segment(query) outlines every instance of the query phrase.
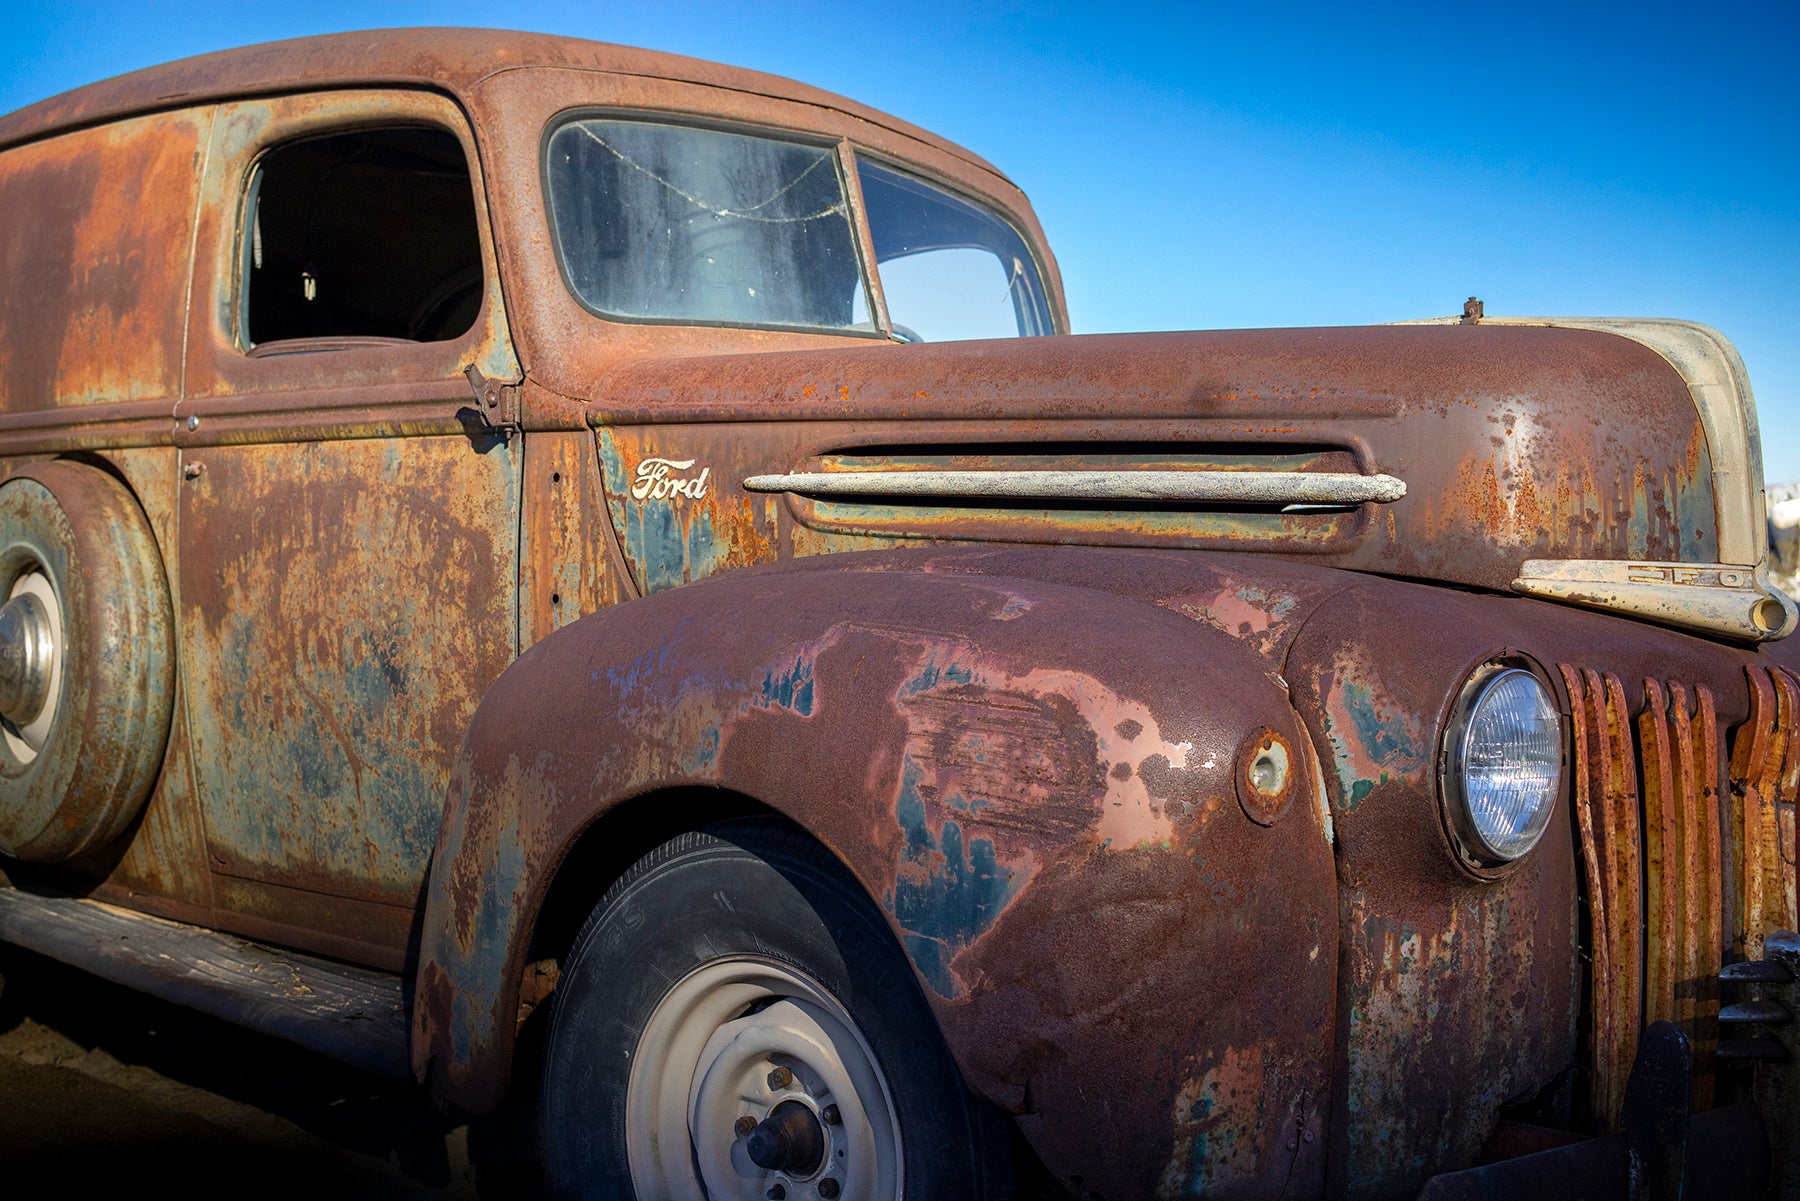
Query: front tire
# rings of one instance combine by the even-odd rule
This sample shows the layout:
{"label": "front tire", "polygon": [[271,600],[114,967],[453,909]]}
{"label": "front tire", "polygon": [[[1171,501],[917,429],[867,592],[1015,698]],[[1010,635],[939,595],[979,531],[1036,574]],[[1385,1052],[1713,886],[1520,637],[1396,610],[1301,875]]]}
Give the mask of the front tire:
{"label": "front tire", "polygon": [[881,917],[835,861],[797,831],[772,819],[745,819],[681,836],[639,861],[610,889],[579,935],[559,983],[544,1060],[542,1135],[547,1190],[552,1197],[636,1197],[646,1201],[759,1201],[772,1196],[875,1201],[988,1197],[1008,1190],[1007,1142],[993,1114],[967,1094],[907,966]]}

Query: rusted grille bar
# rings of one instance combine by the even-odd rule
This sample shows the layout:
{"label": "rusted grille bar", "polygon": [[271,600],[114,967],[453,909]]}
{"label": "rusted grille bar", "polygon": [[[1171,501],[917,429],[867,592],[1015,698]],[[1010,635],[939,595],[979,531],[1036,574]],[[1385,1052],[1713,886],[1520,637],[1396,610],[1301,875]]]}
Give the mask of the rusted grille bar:
{"label": "rusted grille bar", "polygon": [[1642,904],[1639,819],[1635,764],[1631,760],[1628,721],[1622,686],[1617,676],[1558,664],[1571,698],[1576,754],[1576,810],[1588,887],[1592,933],[1592,1034],[1595,1106],[1609,1124],[1617,1121],[1641,1023],[1642,1003]]}
{"label": "rusted grille bar", "polygon": [[1800,684],[1785,670],[1747,668],[1750,688],[1750,715],[1737,734],[1732,747],[1730,836],[1741,882],[1733,901],[1736,916],[1733,958],[1758,959],[1763,956],[1765,937],[1779,929],[1796,929],[1795,799],[1800,790],[1800,738],[1794,737],[1796,716],[1800,711]]}
{"label": "rusted grille bar", "polygon": [[1572,706],[1575,812],[1589,904],[1592,966],[1591,1025],[1595,1109],[1604,1122],[1616,1126],[1640,1029],[1660,1018],[1679,1024],[1694,1043],[1696,1109],[1713,1104],[1719,1005],[1717,971],[1728,961],[1760,957],[1768,934],[1796,927],[1794,798],[1800,791],[1800,681],[1780,669],[1748,668],[1750,714],[1732,742],[1728,792],[1721,793],[1720,733],[1715,698],[1709,688],[1646,678],[1634,745],[1625,689],[1616,674],[1558,664]]}

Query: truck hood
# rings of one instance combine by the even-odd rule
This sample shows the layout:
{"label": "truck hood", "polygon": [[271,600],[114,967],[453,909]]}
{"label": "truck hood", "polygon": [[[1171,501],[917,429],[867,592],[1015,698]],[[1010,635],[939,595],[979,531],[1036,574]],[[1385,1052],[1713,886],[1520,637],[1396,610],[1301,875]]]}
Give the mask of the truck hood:
{"label": "truck hood", "polygon": [[1755,412],[1736,352],[1714,332],[1683,323],[1518,324],[1491,320],[1468,324],[1079,336],[993,342],[861,347],[635,361],[581,387],[591,425],[607,430],[733,425],[745,450],[713,477],[721,502],[778,496],[798,528],[894,545],[909,539],[1199,547],[1270,553],[1325,565],[1551,597],[1748,640],[1782,635],[1794,625],[1793,605],[1767,585]]}

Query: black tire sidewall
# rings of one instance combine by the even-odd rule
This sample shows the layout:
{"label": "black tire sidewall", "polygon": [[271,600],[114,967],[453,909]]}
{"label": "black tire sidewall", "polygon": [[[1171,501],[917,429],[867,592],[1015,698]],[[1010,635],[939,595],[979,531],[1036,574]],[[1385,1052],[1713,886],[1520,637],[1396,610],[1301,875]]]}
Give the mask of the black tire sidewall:
{"label": "black tire sidewall", "polygon": [[545,1059],[542,1124],[546,1178],[551,1196],[635,1197],[626,1160],[627,1086],[638,1035],[674,983],[709,963],[747,957],[785,965],[823,987],[850,1013],[888,1083],[901,1133],[907,1195],[949,1199],[982,1195],[980,1140],[969,1115],[969,1100],[916,983],[880,916],[837,866],[804,837],[773,822],[747,821],[680,837],[643,860],[611,889],[578,938],[558,987]]}

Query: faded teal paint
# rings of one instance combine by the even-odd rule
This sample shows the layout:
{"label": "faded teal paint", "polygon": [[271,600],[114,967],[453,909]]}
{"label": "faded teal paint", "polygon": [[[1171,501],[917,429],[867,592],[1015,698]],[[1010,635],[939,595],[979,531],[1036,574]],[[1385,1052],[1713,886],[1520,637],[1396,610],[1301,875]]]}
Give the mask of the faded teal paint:
{"label": "faded teal paint", "polygon": [[1237,593],[1239,600],[1248,605],[1261,609],[1266,612],[1270,620],[1270,625],[1276,625],[1283,621],[1298,602],[1298,597],[1285,593],[1271,593],[1258,586],[1251,585],[1240,588]]}
{"label": "faded teal paint", "polygon": [[999,866],[995,845],[990,839],[975,837],[966,840],[960,823],[946,820],[934,836],[927,814],[927,802],[920,790],[923,770],[909,756],[904,759],[901,786],[894,812],[906,842],[893,893],[887,898],[887,906],[903,929],[902,944],[922,976],[939,995],[952,1000],[962,991],[950,968],[957,953],[988,931],[1024,882],[1019,874]]}
{"label": "faded teal paint", "polygon": [[1690,562],[1718,562],[1716,498],[1712,485],[1712,464],[1707,450],[1703,444],[1699,449],[1698,464],[1691,476],[1686,477],[1686,486],[1681,486],[1684,477],[1679,474],[1665,486],[1674,499],[1673,505],[1678,523],[1683,560]]}
{"label": "faded teal paint", "polygon": [[781,667],[765,669],[754,703],[758,708],[778,708],[791,711],[803,717],[809,717],[813,714],[814,696],[813,662],[810,655],[803,653],[792,662]]}
{"label": "faded teal paint", "polygon": [[729,525],[722,531],[715,527],[711,507],[690,501],[694,511],[686,535],[685,560],[688,579],[697,581],[728,565],[733,549]]}
{"label": "faded teal paint", "polygon": [[[676,494],[664,500],[633,501],[624,459],[612,430],[597,430],[597,443],[604,481],[607,506],[628,562],[637,576],[641,592],[646,595],[710,575],[728,562],[733,549],[728,529],[722,531],[715,527],[709,507]],[[684,524],[684,512],[691,509],[691,515]]]}
{"label": "faded teal paint", "polygon": [[1638,488],[1638,479],[1633,479],[1630,492],[1631,510],[1626,522],[1626,539],[1629,555],[1638,558],[1651,557],[1650,480],[1642,480],[1643,486]]}
{"label": "faded teal paint", "polygon": [[603,428],[598,430],[596,439],[609,505],[613,506],[617,517],[620,499],[626,495],[628,484],[623,458],[618,447],[616,437],[611,430]]}
{"label": "faded teal paint", "polygon": [[1420,752],[1415,741],[1400,720],[1384,720],[1375,706],[1371,690],[1365,686],[1347,681],[1343,684],[1344,707],[1352,722],[1365,754],[1378,763],[1389,763],[1398,758],[1410,766],[1421,763]]}
{"label": "faded teal paint", "polygon": [[930,660],[909,679],[902,684],[899,694],[901,698],[909,698],[932,690],[942,685],[966,685],[974,681],[973,669],[966,665],[953,662],[940,665],[935,650]]}
{"label": "faded teal paint", "polygon": [[681,765],[684,771],[691,775],[710,774],[715,767],[721,743],[721,732],[718,724],[709,724],[702,732],[698,743],[684,752],[681,757]]}
{"label": "faded teal paint", "polygon": [[[476,890],[469,917],[468,944],[501,953],[510,945],[526,875],[525,853],[518,826],[519,809],[511,804],[505,807],[505,821],[492,837],[493,859],[484,872],[480,888]],[[463,1057],[463,1040],[471,1040],[478,1045],[487,1045],[494,1036],[493,1023],[502,992],[504,963],[475,960],[470,965],[478,970],[465,973],[459,980],[454,1003],[469,1006],[453,1023],[457,1057]],[[551,756],[541,751],[536,760],[541,771]]]}
{"label": "faded teal paint", "polygon": [[1413,734],[1407,729],[1402,716],[1383,717],[1370,687],[1327,673],[1321,681],[1321,693],[1327,697],[1325,716],[1327,738],[1332,748],[1333,766],[1339,785],[1339,802],[1346,813],[1352,812],[1379,786],[1393,777],[1413,776],[1424,769],[1424,757]]}

